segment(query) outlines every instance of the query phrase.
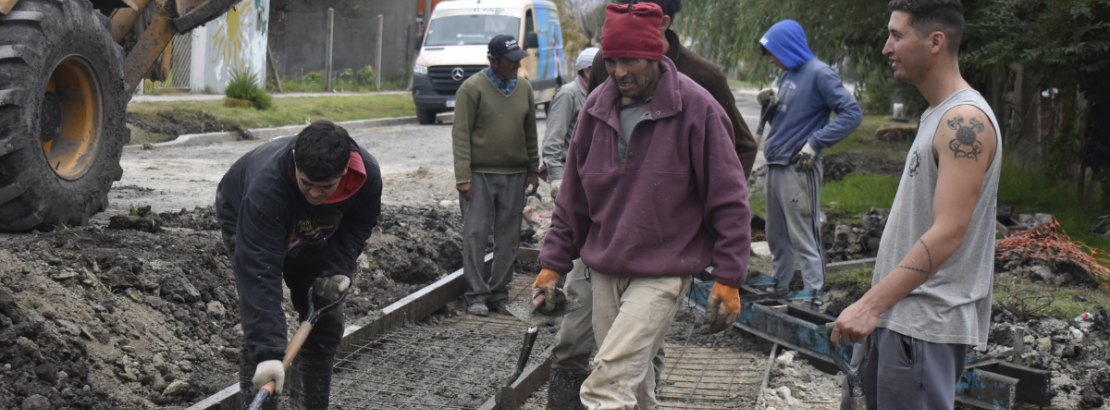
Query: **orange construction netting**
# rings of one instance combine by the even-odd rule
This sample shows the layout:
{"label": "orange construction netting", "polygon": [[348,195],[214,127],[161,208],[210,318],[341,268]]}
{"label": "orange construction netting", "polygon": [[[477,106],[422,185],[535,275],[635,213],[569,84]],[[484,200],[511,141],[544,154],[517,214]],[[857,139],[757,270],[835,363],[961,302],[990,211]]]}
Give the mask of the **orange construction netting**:
{"label": "orange construction netting", "polygon": [[995,258],[1000,259],[1006,254],[1013,251],[1021,252],[1026,258],[1039,259],[1052,263],[1062,260],[1070,261],[1090,271],[1096,278],[1102,289],[1110,289],[1110,269],[1105,266],[1110,263],[1110,257],[1100,250],[1072,240],[1064,233],[1057,222],[1053,220],[1034,229],[1017,232],[996,243]]}

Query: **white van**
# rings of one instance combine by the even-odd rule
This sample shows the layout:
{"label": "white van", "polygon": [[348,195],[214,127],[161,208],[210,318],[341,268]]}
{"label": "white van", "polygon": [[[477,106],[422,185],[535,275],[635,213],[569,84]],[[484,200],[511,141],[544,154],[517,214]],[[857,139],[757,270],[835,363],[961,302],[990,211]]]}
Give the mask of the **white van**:
{"label": "white van", "polygon": [[487,45],[495,35],[506,34],[516,37],[529,56],[522,61],[518,76],[529,80],[535,92],[537,104],[548,104],[553,97],[556,89],[561,85],[564,62],[563,40],[557,7],[553,2],[544,0],[456,0],[440,2],[433,11],[425,36],[418,43],[421,47],[415,64],[412,93],[420,124],[433,124],[437,113],[453,110],[456,91],[465,80],[488,66]]}

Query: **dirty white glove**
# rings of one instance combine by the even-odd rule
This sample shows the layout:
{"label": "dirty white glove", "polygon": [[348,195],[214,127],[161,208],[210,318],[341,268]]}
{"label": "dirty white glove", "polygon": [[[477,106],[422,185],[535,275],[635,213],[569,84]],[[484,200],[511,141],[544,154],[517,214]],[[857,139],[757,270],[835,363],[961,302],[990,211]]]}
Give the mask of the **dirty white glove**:
{"label": "dirty white glove", "polygon": [[268,360],[257,364],[256,370],[252,380],[255,391],[259,389],[265,384],[271,381],[275,381],[275,389],[274,394],[280,394],[283,387],[285,375],[284,371],[284,367],[281,361],[277,360]]}
{"label": "dirty white glove", "polygon": [[803,172],[808,172],[814,168],[817,155],[808,142],[804,145],[803,149],[793,156],[790,161],[795,164],[795,170]]}
{"label": "dirty white glove", "polygon": [[557,198],[557,194],[561,186],[562,179],[555,179],[557,180],[552,180],[550,183],[551,189],[550,194],[552,198],[553,199]]}
{"label": "dirty white glove", "polygon": [[335,275],[328,277],[321,277],[316,279],[313,286],[313,293],[318,296],[331,301],[337,300],[350,285],[351,281],[350,278],[344,275]]}
{"label": "dirty white glove", "polygon": [[771,105],[774,105],[778,103],[777,94],[776,90],[771,88],[765,88],[759,92],[757,96],[757,100],[760,105],[764,107]]}

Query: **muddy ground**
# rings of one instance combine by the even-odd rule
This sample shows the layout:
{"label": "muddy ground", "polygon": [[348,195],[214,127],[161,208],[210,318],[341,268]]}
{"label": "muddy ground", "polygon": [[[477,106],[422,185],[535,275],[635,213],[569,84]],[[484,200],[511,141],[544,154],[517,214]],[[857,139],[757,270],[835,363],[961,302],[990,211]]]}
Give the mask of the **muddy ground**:
{"label": "muddy ground", "polygon": [[[109,409],[182,408],[235,382],[241,334],[235,285],[211,207],[182,212],[149,214],[162,227],[158,233],[110,229],[99,225],[61,229],[24,236],[18,241],[6,241],[0,253],[0,363],[0,408],[45,409]],[[460,219],[456,209],[386,205],[380,222],[359,261],[351,297],[344,306],[349,323],[404,296],[460,266]],[[296,318],[288,301],[284,307],[291,323]]]}

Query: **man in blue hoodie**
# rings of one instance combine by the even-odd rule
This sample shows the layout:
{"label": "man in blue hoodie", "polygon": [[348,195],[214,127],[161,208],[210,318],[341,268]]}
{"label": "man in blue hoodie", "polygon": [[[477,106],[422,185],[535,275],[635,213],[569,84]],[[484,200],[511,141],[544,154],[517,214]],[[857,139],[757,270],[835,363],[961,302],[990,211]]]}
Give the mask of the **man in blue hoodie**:
{"label": "man in blue hoodie", "polygon": [[[839,77],[830,66],[816,58],[808,48],[805,33],[798,22],[787,19],[773,25],[760,40],[763,51],[775,66],[785,71],[778,80],[777,107],[770,123],[772,130],[764,142],[764,151],[767,163],[766,202],[766,229],[768,244],[773,255],[772,266],[773,274],[779,281],[774,291],[785,291],[793,276],[796,257],[800,257],[805,291],[819,291],[824,284],[825,266],[820,230],[820,198],[823,170],[819,155],[821,150],[832,146],[849,135],[861,123],[862,113],[855,99],[843,86]],[[819,309],[820,299],[815,297],[809,306],[815,310]],[[838,116],[830,123],[830,115],[834,111]]]}

